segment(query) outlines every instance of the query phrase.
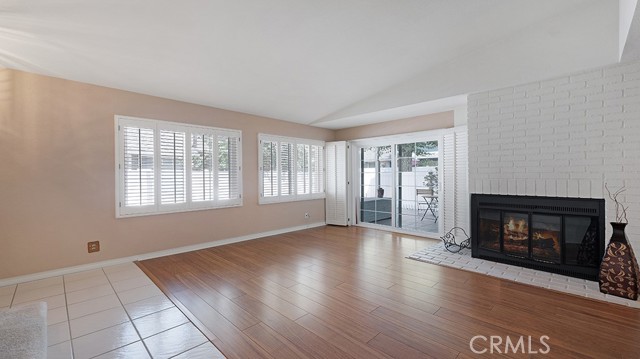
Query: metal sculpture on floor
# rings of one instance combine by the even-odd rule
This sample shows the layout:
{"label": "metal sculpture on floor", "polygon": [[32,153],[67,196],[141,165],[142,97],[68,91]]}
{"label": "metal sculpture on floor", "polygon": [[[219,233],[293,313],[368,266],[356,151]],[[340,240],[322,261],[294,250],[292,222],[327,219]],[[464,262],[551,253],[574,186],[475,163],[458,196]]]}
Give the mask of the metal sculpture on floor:
{"label": "metal sculpture on floor", "polygon": [[[457,253],[466,248],[471,248],[471,239],[463,228],[459,227],[454,227],[448,232],[444,236],[440,237],[443,241],[445,247],[449,252],[453,253]],[[464,235],[464,239],[459,243],[456,241],[455,230],[460,230]]]}

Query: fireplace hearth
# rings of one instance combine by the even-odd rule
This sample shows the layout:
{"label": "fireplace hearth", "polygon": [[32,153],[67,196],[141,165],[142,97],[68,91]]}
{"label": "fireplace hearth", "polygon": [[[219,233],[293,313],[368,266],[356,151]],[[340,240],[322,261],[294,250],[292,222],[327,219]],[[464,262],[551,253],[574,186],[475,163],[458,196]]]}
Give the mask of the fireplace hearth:
{"label": "fireplace hearth", "polygon": [[604,199],[565,198],[551,197],[471,194],[472,256],[479,258],[551,272],[589,280],[597,280],[600,262],[604,252]]}

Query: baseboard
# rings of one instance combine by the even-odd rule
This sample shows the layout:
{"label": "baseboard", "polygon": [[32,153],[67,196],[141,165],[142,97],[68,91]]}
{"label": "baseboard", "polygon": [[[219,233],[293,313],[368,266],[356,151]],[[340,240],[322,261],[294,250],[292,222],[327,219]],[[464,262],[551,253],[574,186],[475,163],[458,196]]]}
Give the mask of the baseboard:
{"label": "baseboard", "polygon": [[311,224],[285,228],[224,239],[159,251],[147,253],[121,258],[62,268],[53,270],[2,279],[0,279],[0,287],[52,277],[84,271],[96,269],[135,261],[149,259],[187,252],[208,248],[229,244],[281,234],[307,229],[318,227],[325,226],[326,222],[319,222]]}

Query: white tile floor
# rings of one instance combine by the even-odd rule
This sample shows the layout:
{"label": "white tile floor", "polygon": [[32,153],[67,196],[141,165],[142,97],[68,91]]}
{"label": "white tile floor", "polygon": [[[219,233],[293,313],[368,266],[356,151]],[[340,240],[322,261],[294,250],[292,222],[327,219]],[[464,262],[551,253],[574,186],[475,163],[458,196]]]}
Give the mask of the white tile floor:
{"label": "white tile floor", "polygon": [[225,358],[207,339],[134,263],[120,265],[39,280],[0,288],[0,308],[40,301],[48,302],[48,359],[122,358]]}
{"label": "white tile floor", "polygon": [[442,242],[424,249],[407,257],[416,260],[465,270],[522,283],[597,300],[636,308],[640,308],[640,302],[600,293],[598,282],[591,281],[510,265],[490,261],[472,257],[469,249],[462,250],[458,253],[447,252]]}

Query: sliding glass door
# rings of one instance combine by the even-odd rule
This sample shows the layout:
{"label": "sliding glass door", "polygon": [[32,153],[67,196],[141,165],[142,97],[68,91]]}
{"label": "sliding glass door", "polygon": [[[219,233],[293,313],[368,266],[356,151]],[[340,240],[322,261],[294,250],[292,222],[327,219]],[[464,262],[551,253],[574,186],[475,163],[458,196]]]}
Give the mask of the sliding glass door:
{"label": "sliding glass door", "polygon": [[438,233],[438,212],[439,208],[438,173],[438,140],[396,144],[397,163],[396,170],[396,199],[395,203],[396,227],[412,231],[431,233]]}
{"label": "sliding glass door", "polygon": [[359,195],[358,224],[391,227],[407,231],[435,235],[439,234],[439,189],[438,185],[440,176],[438,171],[439,157],[439,138],[435,137],[413,142],[388,140],[388,142],[377,140],[375,146],[364,143],[357,148],[359,160]]}
{"label": "sliding glass door", "polygon": [[392,146],[387,145],[362,148],[360,150],[361,167],[360,176],[361,181],[360,192],[360,221],[362,222],[388,226],[392,226],[392,209],[393,177],[392,154]]}

